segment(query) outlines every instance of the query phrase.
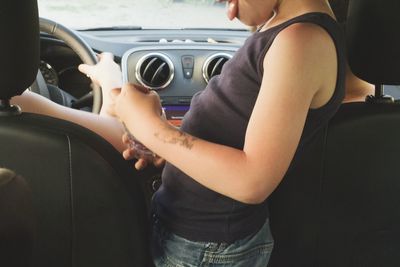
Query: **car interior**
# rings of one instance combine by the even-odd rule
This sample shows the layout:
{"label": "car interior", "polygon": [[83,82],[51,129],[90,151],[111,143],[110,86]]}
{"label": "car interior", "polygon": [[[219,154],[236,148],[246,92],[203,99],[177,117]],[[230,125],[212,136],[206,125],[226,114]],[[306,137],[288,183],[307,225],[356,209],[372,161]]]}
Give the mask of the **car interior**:
{"label": "car interior", "polygon": [[[77,66],[82,62],[92,64],[96,62],[96,53],[112,52],[122,69],[124,82],[139,83],[158,92],[168,120],[179,128],[183,116],[189,108],[192,96],[206,87],[209,80],[220,73],[222,68],[250,34],[248,30],[200,29],[96,29],[75,31],[47,18],[39,18],[36,0],[3,0],[0,4],[0,33],[4,37],[0,45],[3,60],[0,64],[0,167],[6,167],[24,177],[31,191],[31,203],[34,213],[29,215],[26,235],[34,237],[30,249],[19,249],[17,237],[9,250],[0,249],[0,266],[99,266],[152,266],[148,243],[150,225],[149,220],[151,197],[161,183],[161,169],[150,167],[143,171],[135,171],[131,161],[125,161],[112,145],[90,130],[70,122],[42,115],[23,112],[18,107],[10,105],[11,98],[22,93],[26,88],[65,106],[98,113],[101,106],[101,89],[91,84],[89,79],[78,71]],[[384,87],[394,92],[400,83],[397,64],[400,60],[400,37],[395,25],[400,25],[400,3],[395,0],[351,0],[345,29],[349,64],[355,75],[376,86],[375,95],[367,97],[366,102],[344,103],[331,122],[318,132],[306,151],[305,156],[296,163],[269,199],[271,229],[276,243],[268,267],[303,266],[327,267],[341,266],[345,267],[400,266],[400,259],[397,252],[400,248],[399,214],[400,204],[397,161],[400,112],[399,102],[384,93]],[[7,189],[0,181],[0,200]]]}

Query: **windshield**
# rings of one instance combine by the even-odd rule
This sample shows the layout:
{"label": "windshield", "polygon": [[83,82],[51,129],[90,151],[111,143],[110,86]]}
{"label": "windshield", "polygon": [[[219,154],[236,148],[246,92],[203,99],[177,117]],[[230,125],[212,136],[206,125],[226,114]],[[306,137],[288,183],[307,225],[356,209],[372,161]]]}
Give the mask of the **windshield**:
{"label": "windshield", "polygon": [[122,26],[137,26],[145,28],[227,28],[246,28],[238,21],[229,21],[225,14],[226,13],[225,4],[219,3],[215,0],[111,0],[48,0],[38,0],[39,10],[40,16],[46,18],[54,20],[69,27],[76,29],[83,29],[103,27]]}

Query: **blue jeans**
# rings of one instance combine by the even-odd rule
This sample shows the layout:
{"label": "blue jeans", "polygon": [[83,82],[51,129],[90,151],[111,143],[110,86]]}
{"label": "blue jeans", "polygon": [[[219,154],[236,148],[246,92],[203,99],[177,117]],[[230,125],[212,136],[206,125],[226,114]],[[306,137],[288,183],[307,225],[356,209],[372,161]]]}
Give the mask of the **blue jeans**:
{"label": "blue jeans", "polygon": [[225,243],[199,242],[191,241],[176,235],[166,230],[158,220],[153,224],[152,248],[154,263],[156,267],[195,267],[199,266],[206,267],[266,267],[273,247],[273,241],[269,227],[268,220],[257,233],[229,244]]}

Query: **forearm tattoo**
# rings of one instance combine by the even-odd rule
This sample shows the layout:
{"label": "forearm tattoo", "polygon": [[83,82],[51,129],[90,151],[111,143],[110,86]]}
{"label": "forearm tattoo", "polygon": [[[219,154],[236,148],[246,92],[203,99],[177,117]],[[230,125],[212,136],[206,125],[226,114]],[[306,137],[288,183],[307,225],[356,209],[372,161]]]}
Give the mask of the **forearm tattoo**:
{"label": "forearm tattoo", "polygon": [[172,144],[177,144],[181,146],[190,150],[191,150],[197,138],[194,137],[179,130],[174,128],[174,132],[170,127],[165,127],[167,128],[163,128],[168,132],[165,134],[161,134],[160,132],[156,132],[154,135],[156,138],[165,143]]}

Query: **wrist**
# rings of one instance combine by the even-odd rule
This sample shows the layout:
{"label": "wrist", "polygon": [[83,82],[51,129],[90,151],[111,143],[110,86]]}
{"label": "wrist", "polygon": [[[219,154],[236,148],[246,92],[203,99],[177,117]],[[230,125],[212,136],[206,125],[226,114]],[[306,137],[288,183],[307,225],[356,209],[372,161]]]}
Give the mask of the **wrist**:
{"label": "wrist", "polygon": [[110,114],[109,112],[110,110],[114,110],[113,105],[114,105],[114,101],[112,99],[110,95],[112,91],[118,89],[120,90],[120,87],[111,87],[111,84],[110,86],[106,88],[102,87],[102,106],[100,111],[100,115],[105,115],[115,117],[115,114]]}
{"label": "wrist", "polygon": [[141,142],[145,145],[147,145],[147,144],[149,137],[153,136],[154,132],[159,131],[163,126],[166,122],[159,116],[155,116],[152,115],[148,116],[140,116],[140,118],[134,118],[134,116],[131,116],[131,118],[124,117],[120,118],[126,125],[129,129],[132,134]]}
{"label": "wrist", "polygon": [[114,89],[121,88],[122,86],[122,80],[117,79],[112,81],[102,82],[100,83],[101,89],[102,87],[104,91],[108,91]]}

